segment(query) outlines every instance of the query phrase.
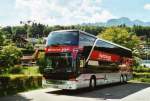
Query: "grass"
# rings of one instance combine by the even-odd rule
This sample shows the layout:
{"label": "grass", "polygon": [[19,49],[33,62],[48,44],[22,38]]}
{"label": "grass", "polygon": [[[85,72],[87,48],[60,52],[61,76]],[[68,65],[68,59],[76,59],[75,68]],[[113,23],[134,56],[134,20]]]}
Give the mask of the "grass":
{"label": "grass", "polygon": [[22,73],[26,75],[42,75],[39,73],[39,69],[38,66],[28,66],[30,67],[25,66],[27,67],[22,67]]}
{"label": "grass", "polygon": [[150,78],[133,78],[133,79],[128,82],[132,82],[141,83],[146,83],[150,84]]}
{"label": "grass", "polygon": [[134,71],[133,74],[133,79],[130,81],[136,82],[138,82],[141,83],[139,82],[144,83],[142,82],[146,83],[150,83],[150,71],[149,73],[150,69],[150,68],[139,68],[139,69]]}
{"label": "grass", "polygon": [[[5,72],[7,73],[1,74],[0,73],[0,77],[8,77],[13,78],[27,76],[42,76],[39,71],[39,67],[37,66],[26,66],[24,67],[17,67],[17,70],[19,68],[20,69],[19,72],[13,73]],[[15,68],[16,68],[16,67],[15,66]]]}

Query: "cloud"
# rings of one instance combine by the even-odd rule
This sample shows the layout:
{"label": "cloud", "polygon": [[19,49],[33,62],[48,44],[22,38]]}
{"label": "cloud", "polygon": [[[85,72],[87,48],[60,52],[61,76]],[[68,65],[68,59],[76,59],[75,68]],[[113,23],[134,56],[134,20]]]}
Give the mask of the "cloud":
{"label": "cloud", "polygon": [[108,11],[102,8],[101,7],[102,0],[16,0],[15,5],[15,7],[18,13],[18,16],[24,20],[32,20],[46,24],[53,25],[60,24],[64,25],[77,24],[85,22],[103,22],[108,21],[106,20],[116,17],[113,15]]}
{"label": "cloud", "polygon": [[150,10],[150,4],[145,4],[144,7],[144,9],[149,10]]}

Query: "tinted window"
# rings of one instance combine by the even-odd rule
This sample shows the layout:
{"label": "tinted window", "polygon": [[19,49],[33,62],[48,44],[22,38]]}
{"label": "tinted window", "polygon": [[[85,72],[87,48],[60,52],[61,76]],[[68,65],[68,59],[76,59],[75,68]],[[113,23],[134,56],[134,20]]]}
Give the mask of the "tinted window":
{"label": "tinted window", "polygon": [[116,46],[106,42],[102,41],[98,41],[98,43],[97,43],[99,47],[108,48],[118,48]]}
{"label": "tinted window", "polygon": [[93,37],[85,34],[84,33],[80,33],[79,38],[79,46],[83,47],[83,53],[82,54],[85,58],[86,60],[87,58],[88,57],[94,43],[96,38]]}
{"label": "tinted window", "polygon": [[69,31],[67,32],[54,32],[50,33],[47,40],[47,45],[46,43],[47,46],[56,45],[78,45],[78,32],[74,31]]}
{"label": "tinted window", "polygon": [[112,51],[115,51],[119,48],[117,47],[116,46],[106,42],[99,40],[98,40],[95,47],[96,50],[104,51],[110,53],[115,53]]}
{"label": "tinted window", "polygon": [[89,60],[87,66],[87,68],[88,72],[101,73],[99,72],[103,73],[103,72],[105,73],[110,72],[108,73],[113,72],[117,72],[118,70],[118,65],[117,64],[113,62],[101,61],[97,61]]}
{"label": "tinted window", "polygon": [[46,55],[46,61],[47,65],[46,66],[45,71],[54,72],[72,72],[73,70],[72,71],[73,67],[72,69],[72,63],[71,54],[69,53],[53,53],[51,54],[52,53]]}
{"label": "tinted window", "polygon": [[114,54],[119,54],[117,55],[128,57],[132,57],[132,53],[128,50],[126,50],[117,46],[101,40],[98,40],[96,44],[95,49],[96,50],[102,51]]}
{"label": "tinted window", "polygon": [[80,32],[79,39],[79,45],[82,46],[92,46],[94,44],[95,38],[91,36],[81,33]]}

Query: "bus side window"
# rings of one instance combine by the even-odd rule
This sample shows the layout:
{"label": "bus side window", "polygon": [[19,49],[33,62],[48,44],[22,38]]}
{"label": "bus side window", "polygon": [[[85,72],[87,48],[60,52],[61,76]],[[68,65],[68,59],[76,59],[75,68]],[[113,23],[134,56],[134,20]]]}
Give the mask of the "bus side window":
{"label": "bus side window", "polygon": [[98,61],[90,60],[89,60],[86,67],[87,69],[87,71],[92,72],[97,72],[99,68],[99,66]]}

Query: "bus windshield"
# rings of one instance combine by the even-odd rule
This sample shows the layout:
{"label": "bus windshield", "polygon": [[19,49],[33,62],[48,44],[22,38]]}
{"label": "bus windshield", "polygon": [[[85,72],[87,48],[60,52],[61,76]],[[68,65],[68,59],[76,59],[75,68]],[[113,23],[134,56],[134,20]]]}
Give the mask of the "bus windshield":
{"label": "bus windshield", "polygon": [[51,53],[53,54],[48,54],[46,57],[46,63],[47,63],[46,67],[44,71],[48,73],[62,73],[69,72],[73,72],[72,64],[72,60],[71,55],[70,53]]}
{"label": "bus windshield", "polygon": [[50,46],[65,45],[78,45],[78,32],[74,31],[67,31],[65,32],[53,32],[49,34],[46,46]]}

